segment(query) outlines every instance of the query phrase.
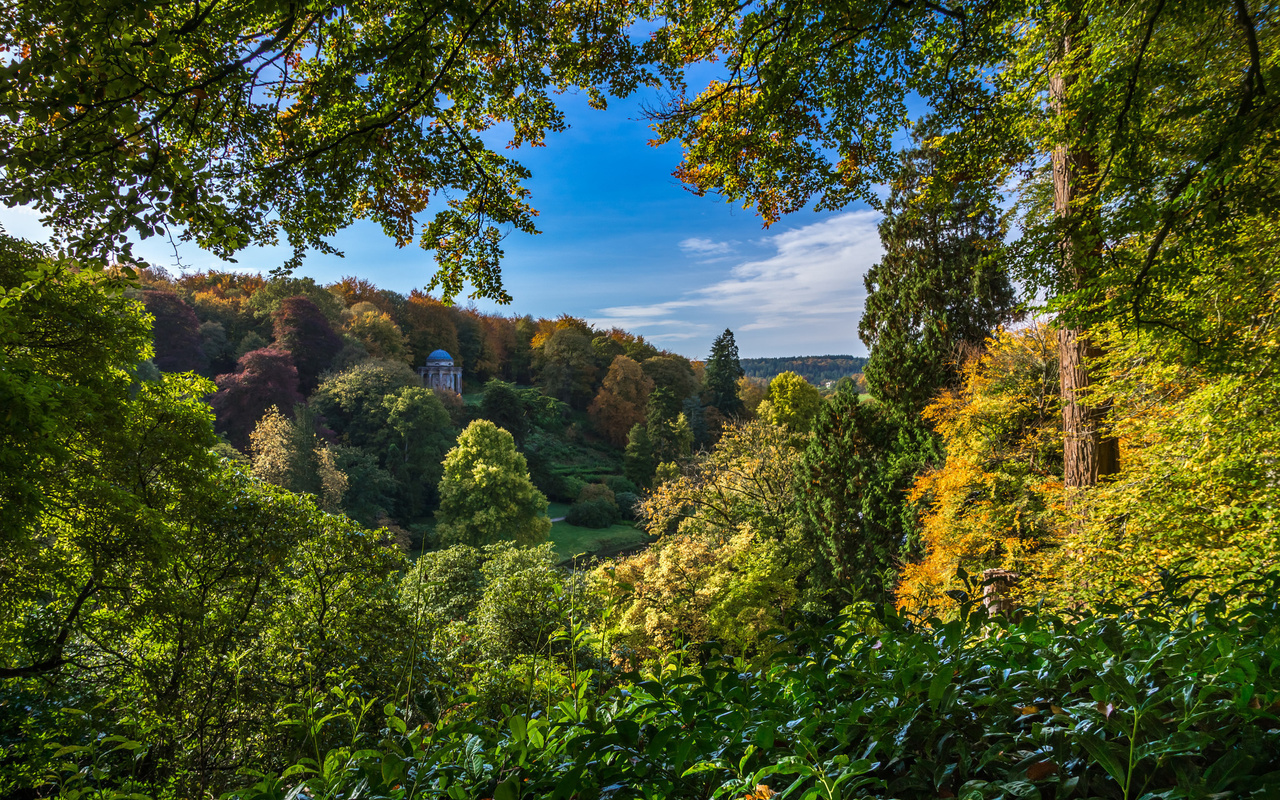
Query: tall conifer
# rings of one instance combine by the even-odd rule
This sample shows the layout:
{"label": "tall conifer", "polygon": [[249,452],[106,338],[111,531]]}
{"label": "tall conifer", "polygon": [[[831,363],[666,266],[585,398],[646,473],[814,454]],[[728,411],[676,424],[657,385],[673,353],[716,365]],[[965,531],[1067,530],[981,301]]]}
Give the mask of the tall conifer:
{"label": "tall conifer", "polygon": [[733,332],[728,328],[715,339],[705,370],[705,379],[708,395],[709,404],[717,408],[727,417],[737,417],[743,414],[743,404],[737,393],[737,382],[744,374]]}

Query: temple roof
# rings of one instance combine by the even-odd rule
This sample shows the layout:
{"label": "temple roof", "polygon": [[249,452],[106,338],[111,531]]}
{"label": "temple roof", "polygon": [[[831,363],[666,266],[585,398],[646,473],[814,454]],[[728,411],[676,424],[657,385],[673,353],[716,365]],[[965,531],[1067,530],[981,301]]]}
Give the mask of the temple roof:
{"label": "temple roof", "polygon": [[441,349],[437,349],[428,356],[426,360],[428,363],[436,361],[453,361],[452,357],[448,352]]}

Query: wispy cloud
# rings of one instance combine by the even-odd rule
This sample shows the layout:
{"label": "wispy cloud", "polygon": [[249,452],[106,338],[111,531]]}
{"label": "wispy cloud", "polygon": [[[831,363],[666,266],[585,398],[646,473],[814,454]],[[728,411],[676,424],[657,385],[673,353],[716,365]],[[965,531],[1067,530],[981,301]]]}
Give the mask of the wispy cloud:
{"label": "wispy cloud", "polygon": [[[762,243],[774,252],[762,258],[738,263],[721,279],[668,300],[649,304],[603,308],[594,322],[641,332],[657,342],[707,338],[727,326],[735,331],[743,355],[803,354],[815,347],[827,351],[833,340],[848,342],[847,348],[856,349],[856,329],[865,298],[863,274],[882,257],[882,250],[876,226],[879,218],[873,211],[843,213],[823,221],[770,236]],[[711,240],[688,239],[711,246]]]}
{"label": "wispy cloud", "polygon": [[734,249],[733,243],[726,241],[715,241],[709,238],[691,237],[678,242],[680,249],[687,254],[700,257],[723,256],[732,253]]}

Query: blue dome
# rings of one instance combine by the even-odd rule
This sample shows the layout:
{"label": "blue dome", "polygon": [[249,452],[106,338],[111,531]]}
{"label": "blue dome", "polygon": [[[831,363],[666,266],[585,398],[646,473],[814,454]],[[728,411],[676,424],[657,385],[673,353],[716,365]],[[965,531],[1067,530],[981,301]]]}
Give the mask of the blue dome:
{"label": "blue dome", "polygon": [[429,361],[452,360],[452,356],[447,352],[441,349],[437,349],[428,356],[426,360]]}

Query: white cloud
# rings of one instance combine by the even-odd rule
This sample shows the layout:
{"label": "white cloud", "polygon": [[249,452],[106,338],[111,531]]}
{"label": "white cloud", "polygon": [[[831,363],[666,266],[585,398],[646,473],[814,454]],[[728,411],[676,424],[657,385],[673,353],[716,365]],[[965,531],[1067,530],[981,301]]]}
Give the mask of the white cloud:
{"label": "white cloud", "polygon": [[[767,237],[762,244],[774,251],[765,257],[736,264],[721,280],[658,303],[607,307],[593,320],[596,324],[615,325],[640,333],[657,342],[696,339],[709,340],[726,326],[734,330],[742,355],[795,355],[860,351],[855,332],[865,299],[864,274],[883,254],[876,225],[880,216],[868,210],[841,214],[816,223]],[[709,240],[684,240],[712,244]]]}
{"label": "white cloud", "polygon": [[726,241],[715,241],[711,239],[698,237],[691,237],[681,241],[679,245],[680,249],[689,255],[706,257],[727,255],[733,252],[733,243]]}

